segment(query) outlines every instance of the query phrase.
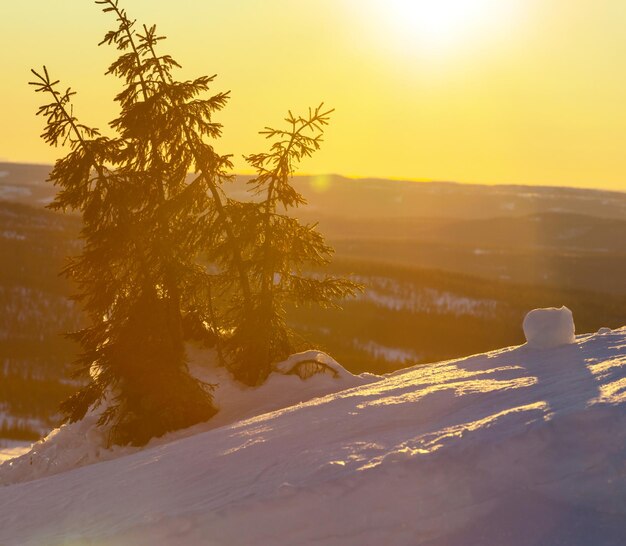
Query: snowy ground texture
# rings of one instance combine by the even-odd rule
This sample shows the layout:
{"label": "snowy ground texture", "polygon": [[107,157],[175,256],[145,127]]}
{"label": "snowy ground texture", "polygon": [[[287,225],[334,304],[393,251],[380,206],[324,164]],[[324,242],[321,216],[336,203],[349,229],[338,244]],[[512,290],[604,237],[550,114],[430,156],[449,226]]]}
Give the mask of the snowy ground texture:
{"label": "snowy ground texture", "polygon": [[15,458],[28,452],[31,448],[32,442],[25,442],[2,439],[0,442],[0,464],[8,460]]}
{"label": "snowy ground texture", "polygon": [[[227,386],[218,400],[224,409],[219,422],[184,433],[188,436],[161,440],[142,450],[109,452],[100,448],[88,456],[76,433],[70,452],[88,457],[78,464],[95,463],[66,471],[51,464],[53,451],[35,446],[33,453],[0,466],[0,483],[20,481],[0,488],[0,544],[5,545],[285,545],[360,545],[496,546],[617,545],[626,543],[626,328],[575,337],[574,343],[546,349],[525,345],[449,362],[420,366],[380,378],[347,374],[315,376],[304,382],[293,376],[273,376],[264,388],[237,394],[235,386]],[[263,411],[298,400],[308,401],[245,419],[253,409],[244,399],[264,404]],[[98,442],[82,431],[82,442],[92,447]],[[55,445],[57,436],[70,433],[62,429],[46,442]]]}

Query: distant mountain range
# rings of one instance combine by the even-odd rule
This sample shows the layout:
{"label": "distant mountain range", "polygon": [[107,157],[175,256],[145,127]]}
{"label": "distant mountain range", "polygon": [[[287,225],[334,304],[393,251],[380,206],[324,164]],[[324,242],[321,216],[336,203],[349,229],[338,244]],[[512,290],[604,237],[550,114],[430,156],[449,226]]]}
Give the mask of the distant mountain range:
{"label": "distant mountain range", "polygon": [[[355,219],[364,218],[387,218],[404,219],[427,218],[476,219],[498,217],[518,217],[546,213],[564,213],[581,214],[608,219],[626,220],[626,193],[621,192],[557,187],[506,185],[491,186],[448,182],[420,182],[374,179],[352,179],[336,175],[296,176],[296,186],[309,202],[308,210],[317,215]],[[0,199],[32,205],[46,204],[52,199],[55,189],[46,181],[51,165],[0,163]],[[245,183],[251,177],[241,176],[226,190],[235,195],[241,196],[245,190]]]}

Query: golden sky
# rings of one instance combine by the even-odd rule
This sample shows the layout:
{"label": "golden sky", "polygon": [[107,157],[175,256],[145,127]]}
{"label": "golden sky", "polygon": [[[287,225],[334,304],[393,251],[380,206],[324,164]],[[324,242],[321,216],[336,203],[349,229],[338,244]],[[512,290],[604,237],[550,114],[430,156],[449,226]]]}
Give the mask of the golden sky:
{"label": "golden sky", "polygon": [[[161,48],[183,64],[183,77],[217,73],[215,91],[231,90],[232,99],[218,119],[226,126],[217,150],[239,156],[262,150],[265,142],[256,133],[266,125],[278,125],[288,109],[299,112],[322,101],[336,109],[322,151],[302,165],[302,172],[403,179],[580,186],[626,190],[626,0],[176,0],[120,0],[131,16],[156,25],[168,38]],[[39,141],[43,121],[33,116],[40,99],[27,85],[30,68],[46,64],[54,77],[78,91],[75,111],[84,123],[104,128],[115,113],[111,98],[119,86],[115,79],[102,75],[115,54],[112,49],[96,45],[113,22],[89,0],[31,0],[23,2],[4,0],[0,22],[0,45],[3,73],[0,142],[0,160],[27,162],[51,162],[62,153]]]}

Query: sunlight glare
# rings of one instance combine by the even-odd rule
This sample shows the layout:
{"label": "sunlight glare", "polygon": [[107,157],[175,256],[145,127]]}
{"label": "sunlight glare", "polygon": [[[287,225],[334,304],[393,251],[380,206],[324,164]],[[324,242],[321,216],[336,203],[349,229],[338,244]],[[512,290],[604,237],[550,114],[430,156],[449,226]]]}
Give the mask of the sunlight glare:
{"label": "sunlight glare", "polygon": [[519,2],[515,0],[386,0],[380,3],[380,16],[390,27],[390,32],[406,46],[418,47],[420,51],[433,53],[464,48],[469,44],[476,43],[501,31],[515,21]]}

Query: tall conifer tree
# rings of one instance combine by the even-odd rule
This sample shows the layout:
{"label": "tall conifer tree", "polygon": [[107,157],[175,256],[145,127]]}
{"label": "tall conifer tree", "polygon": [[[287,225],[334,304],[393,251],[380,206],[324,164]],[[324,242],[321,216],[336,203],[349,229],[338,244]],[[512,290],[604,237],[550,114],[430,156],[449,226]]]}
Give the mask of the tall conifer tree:
{"label": "tall conifer tree", "polygon": [[[142,443],[169,430],[185,427],[208,418],[215,412],[208,389],[190,377],[186,369],[182,328],[183,294],[194,291],[204,270],[195,263],[204,232],[224,217],[207,192],[207,185],[214,184],[229,161],[215,153],[207,139],[218,138],[221,128],[211,117],[224,106],[228,96],[222,93],[201,99],[214,78],[205,76],[190,81],[176,82],[171,71],[179,65],[169,56],[157,56],[155,46],[161,39],[153,26],[137,33],[134,24],[113,0],[98,0],[106,12],[116,13],[118,28],[107,33],[103,41],[116,47],[121,53],[107,72],[123,79],[125,89],[116,97],[121,113],[110,124],[116,135],[112,138],[101,137],[98,131],[78,123],[72,112],[70,90],[62,94],[46,72],[35,74],[37,91],[49,93],[53,100],[38,111],[48,119],[43,138],[51,144],[68,143],[72,151],[56,163],[50,177],[60,190],[52,207],[82,212],[84,251],[67,266],[65,273],[79,284],[79,296],[90,319],[90,326],[74,335],[83,348],[77,373],[90,377],[87,385],[62,406],[71,421],[80,419],[91,405],[113,396],[100,422],[111,423],[111,443]],[[187,172],[200,169],[202,174],[195,182],[187,183]]]}

